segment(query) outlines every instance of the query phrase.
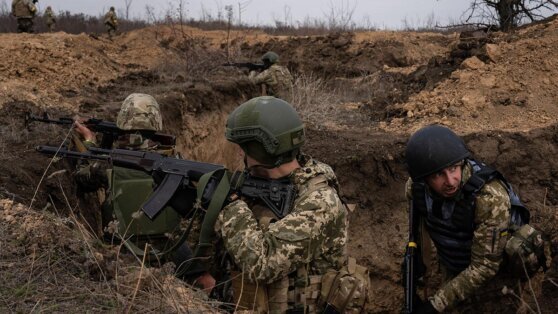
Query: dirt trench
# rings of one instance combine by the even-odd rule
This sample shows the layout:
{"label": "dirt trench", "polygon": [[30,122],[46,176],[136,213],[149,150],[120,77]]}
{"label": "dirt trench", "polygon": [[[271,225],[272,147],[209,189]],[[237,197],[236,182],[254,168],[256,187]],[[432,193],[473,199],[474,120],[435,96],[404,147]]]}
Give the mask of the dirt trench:
{"label": "dirt trench", "polygon": [[[402,289],[399,284],[400,268],[407,227],[403,189],[407,178],[403,155],[407,135],[388,133],[382,131],[334,130],[309,128],[305,151],[316,158],[331,165],[339,176],[343,199],[348,203],[357,205],[355,211],[350,213],[350,232],[349,253],[357,258],[360,263],[369,267],[372,281],[371,301],[368,307],[369,312],[397,312],[402,301]],[[238,151],[223,138],[226,115],[236,106],[257,94],[252,86],[237,80],[198,81],[173,83],[153,73],[139,72],[113,81],[94,92],[81,95],[85,100],[79,111],[84,114],[113,120],[122,100],[132,90],[151,93],[161,103],[166,132],[178,135],[178,151],[187,158],[225,164],[232,169],[240,166]],[[532,209],[534,223],[547,231],[556,233],[554,222],[558,219],[549,209],[558,205],[558,160],[549,157],[558,154],[558,125],[525,132],[489,132],[468,134],[464,138],[475,156],[501,170],[510,181],[527,206]],[[23,135],[4,136],[0,167],[3,182],[8,182],[0,193],[5,197],[11,197],[27,205],[35,193],[35,187],[50,159],[33,152],[33,147],[40,144],[59,145],[68,130],[57,126],[35,124],[24,130]],[[35,197],[34,207],[59,210],[77,205],[67,164],[54,163]],[[23,128],[23,112],[41,110],[28,103],[19,103],[4,107],[0,118],[5,131]],[[63,116],[71,113],[63,112],[49,112],[53,116]],[[553,304],[551,300],[541,303],[543,307]],[[53,176],[59,170],[66,171]],[[15,163],[22,166],[13,167]]]}
{"label": "dirt trench", "polygon": [[[306,151],[333,166],[339,178],[344,199],[349,203],[358,204],[357,208],[350,215],[350,230],[349,253],[357,257],[359,261],[369,267],[372,283],[371,303],[368,309],[372,312],[397,312],[402,302],[403,291],[400,285],[400,268],[407,231],[406,201],[404,197],[404,186],[407,179],[406,169],[404,165],[404,151],[406,136],[382,133],[365,133],[338,131],[318,131],[311,130]],[[527,207],[531,209],[532,223],[549,234],[556,234],[558,215],[553,209],[558,204],[557,159],[550,157],[558,152],[557,124],[546,128],[537,129],[527,132],[505,132],[473,133],[465,136],[465,140],[476,158],[498,168],[511,183]],[[503,311],[511,305],[505,300],[500,303],[477,303],[474,308],[485,311],[487,306],[495,312]],[[537,295],[542,308],[550,309],[556,304],[557,298],[547,298],[548,294],[539,290]],[[533,299],[526,298],[533,305]]]}
{"label": "dirt trench", "polygon": [[[306,152],[333,166],[340,180],[343,200],[357,207],[350,215],[350,232],[349,253],[357,258],[360,263],[369,267],[373,285],[368,312],[399,312],[403,294],[399,283],[401,262],[407,227],[403,189],[407,177],[403,153],[408,134],[401,131],[387,132],[370,125],[370,120],[377,122],[389,121],[391,113],[386,111],[386,106],[395,102],[405,102],[411,95],[433,88],[438,82],[446,80],[460,63],[451,58],[433,57],[429,63],[420,65],[409,73],[383,68],[384,64],[394,68],[405,68],[415,63],[405,57],[389,59],[403,48],[387,43],[370,44],[362,58],[380,48],[389,49],[384,58],[361,63],[366,69],[338,66],[357,55],[347,46],[353,38],[334,35],[317,39],[307,38],[293,40],[281,54],[290,51],[301,56],[308,52],[295,50],[297,46],[335,47],[326,51],[334,54],[331,64],[313,64],[308,56],[300,65],[289,63],[292,67],[342,78],[347,89],[363,87],[363,95],[373,89],[379,92],[361,106],[359,112],[343,117],[342,123],[351,127],[343,129],[309,124]],[[122,100],[131,92],[142,92],[152,94],[161,103],[166,133],[178,135],[178,150],[185,158],[225,164],[230,168],[240,167],[239,157],[234,147],[226,142],[223,135],[226,117],[234,107],[258,93],[247,81],[217,75],[206,79],[186,79],[150,71],[140,71],[126,74],[97,88],[83,88],[64,97],[79,99],[80,107],[74,110],[84,116],[94,116],[114,121]],[[488,131],[479,133],[468,131],[465,135],[466,142],[479,159],[498,168],[510,181],[527,206],[532,209],[533,222],[549,233],[556,234],[558,217],[552,210],[558,206],[558,160],[552,157],[557,153],[558,125],[554,125],[525,132]],[[28,102],[17,102],[4,105],[0,111],[0,178],[2,182],[0,195],[28,205],[35,194],[35,189],[50,160],[35,153],[32,149],[39,144],[60,145],[69,130],[56,126],[34,124],[26,129],[23,124],[23,116],[26,111],[41,113],[42,109]],[[55,162],[47,173],[35,197],[33,208],[60,211],[78,210],[69,166],[62,162]],[[558,303],[556,298],[547,297],[539,290],[541,308],[550,310]],[[257,55],[279,46],[273,41],[253,48]],[[70,111],[50,111],[53,117],[72,115]],[[503,311],[496,303],[494,312]],[[364,79],[354,77],[364,73]],[[487,304],[478,304],[481,309]]]}

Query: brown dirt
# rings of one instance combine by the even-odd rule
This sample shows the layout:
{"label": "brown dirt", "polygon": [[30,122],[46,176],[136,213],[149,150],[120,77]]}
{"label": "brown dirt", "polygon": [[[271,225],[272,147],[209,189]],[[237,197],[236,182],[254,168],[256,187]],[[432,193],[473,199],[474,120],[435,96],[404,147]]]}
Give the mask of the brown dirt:
{"label": "brown dirt", "polygon": [[[449,125],[462,135],[476,156],[501,170],[512,183],[532,212],[535,224],[556,237],[558,197],[558,162],[556,158],[558,140],[556,114],[558,60],[553,52],[558,49],[558,21],[550,20],[511,34],[494,34],[473,39],[449,35],[395,32],[345,33],[304,37],[275,37],[259,33],[232,33],[230,55],[240,60],[256,61],[261,54],[270,49],[276,51],[297,76],[312,74],[327,79],[323,94],[331,94],[328,102],[313,106],[296,105],[308,123],[308,142],[306,150],[315,157],[332,165],[339,175],[343,197],[347,202],[358,205],[350,215],[350,253],[370,269],[373,285],[368,312],[397,312],[401,306],[400,266],[407,228],[403,187],[406,180],[403,152],[408,134],[424,125],[435,122]],[[33,36],[9,34],[0,36],[0,68],[6,75],[1,76],[0,102],[0,196],[28,205],[48,163],[47,159],[33,153],[33,146],[41,144],[59,145],[67,133],[67,129],[35,124],[26,130],[21,118],[27,109],[38,113],[47,108],[53,116],[78,114],[113,120],[122,100],[133,91],[153,94],[162,106],[166,131],[179,136],[179,151],[188,158],[223,163],[233,168],[240,166],[237,151],[223,139],[225,116],[238,104],[256,95],[258,90],[233,69],[223,69],[215,66],[225,61],[226,33],[221,31],[206,32],[190,28],[152,27],[120,35],[114,42],[82,35],[50,34]],[[62,217],[88,209],[77,208],[70,176],[63,172],[49,177],[53,172],[70,168],[58,161],[47,173],[47,178],[38,190],[33,209],[59,212]],[[541,288],[541,275],[535,287],[542,312],[550,312],[558,302],[556,294]],[[27,311],[34,307],[26,301],[15,301],[13,291],[4,289],[0,295],[10,301],[0,309]],[[18,210],[18,215],[53,226],[59,218],[40,212]],[[9,259],[22,259],[31,267],[31,250],[12,252]],[[83,280],[79,285],[95,290],[115,283],[109,279],[105,283]],[[60,236],[47,240],[59,251],[68,246]],[[0,273],[12,272],[14,266],[2,255]],[[14,227],[5,221],[8,210],[0,210],[0,230]],[[54,292],[34,289],[25,294],[48,297]],[[21,229],[9,229],[7,241],[16,241]],[[106,262],[125,263],[102,249]],[[110,308],[125,309],[125,302],[119,299]],[[58,278],[67,287],[76,283],[66,278]],[[79,260],[83,250],[66,254]],[[48,280],[44,273],[35,273],[39,280]],[[534,306],[533,300],[526,295],[525,300]],[[46,252],[39,245],[36,252]],[[496,304],[493,311],[503,310]],[[74,298],[67,302],[78,304]]]}

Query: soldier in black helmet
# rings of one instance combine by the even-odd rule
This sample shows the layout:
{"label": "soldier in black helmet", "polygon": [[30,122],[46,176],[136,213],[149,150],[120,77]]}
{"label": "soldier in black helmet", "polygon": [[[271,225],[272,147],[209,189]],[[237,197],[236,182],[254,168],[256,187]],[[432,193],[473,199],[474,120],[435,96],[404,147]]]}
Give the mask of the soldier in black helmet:
{"label": "soldier in black helmet", "polygon": [[[412,209],[415,216],[419,216],[418,246],[423,258],[428,255],[430,238],[436,247],[438,263],[444,278],[443,284],[428,300],[420,301],[415,306],[415,313],[431,313],[442,312],[453,308],[461,301],[467,300],[496,275],[503,264],[505,255],[514,257],[525,252],[518,252],[518,246],[509,241],[511,230],[520,226],[535,247],[541,244],[535,230],[528,225],[529,213],[512,189],[510,185],[498,171],[474,159],[462,140],[451,129],[437,125],[432,125],[423,128],[412,135],[407,144],[406,151],[406,160],[410,177],[406,186],[407,199],[412,200]],[[544,256],[533,254],[535,262],[527,267],[537,271]]]}

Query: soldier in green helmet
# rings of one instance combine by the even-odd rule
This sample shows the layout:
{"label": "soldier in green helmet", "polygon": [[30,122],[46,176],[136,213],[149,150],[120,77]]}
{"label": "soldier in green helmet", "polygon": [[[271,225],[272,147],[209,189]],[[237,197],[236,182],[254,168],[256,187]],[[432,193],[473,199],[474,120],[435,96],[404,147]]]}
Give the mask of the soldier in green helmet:
{"label": "soldier in green helmet", "polygon": [[[301,152],[305,139],[305,129],[300,117],[290,104],[276,97],[262,96],[250,100],[240,105],[229,115],[226,126],[226,139],[240,146],[244,155],[245,171],[251,175],[270,180],[286,179],[296,187],[297,193],[294,203],[287,215],[283,217],[276,216],[263,201],[251,199],[245,199],[234,194],[229,197],[228,204],[219,212],[214,228],[234,262],[234,269],[231,275],[234,300],[240,309],[255,311],[259,313],[318,313],[327,308],[334,312],[357,312],[363,308],[368,282],[368,276],[365,268],[357,265],[346,256],[347,236],[347,210],[340,198],[338,181],[331,167]],[[339,275],[347,264],[351,265],[352,277]],[[335,276],[339,277],[339,286],[331,287]],[[342,292],[347,290],[355,292],[348,296]]]}
{"label": "soldier in green helmet", "polygon": [[261,73],[251,72],[250,75],[250,79],[256,84],[262,86],[262,95],[268,95],[287,100],[292,99],[293,82],[294,82],[293,78],[289,70],[285,67],[278,64],[279,60],[279,55],[272,51],[269,51],[263,55],[261,59],[264,64],[265,68]]}
{"label": "soldier in green helmet", "polygon": [[[141,258],[147,245],[147,260],[154,263],[172,261],[178,266],[191,256],[191,251],[185,242],[180,243],[179,239],[183,232],[179,225],[181,217],[178,212],[168,206],[152,221],[140,211],[140,207],[148,198],[152,192],[154,182],[151,176],[141,171],[114,166],[109,168],[106,163],[96,162],[80,166],[75,176],[81,196],[89,196],[82,206],[89,206],[88,210],[102,213],[100,218],[102,231],[98,231],[110,242],[126,239],[124,243],[128,250]],[[117,126],[123,130],[161,131],[163,127],[162,118],[159,105],[153,97],[146,94],[132,93],[123,102],[116,121]],[[120,136],[114,144],[114,148],[155,152],[168,156],[174,155],[174,146],[163,145],[148,138],[144,138],[139,132]],[[97,146],[96,135],[84,125],[76,121],[74,130],[81,135],[87,147]],[[212,278],[203,276],[198,279],[202,286],[213,286],[214,282]],[[92,200],[97,196],[96,205]]]}

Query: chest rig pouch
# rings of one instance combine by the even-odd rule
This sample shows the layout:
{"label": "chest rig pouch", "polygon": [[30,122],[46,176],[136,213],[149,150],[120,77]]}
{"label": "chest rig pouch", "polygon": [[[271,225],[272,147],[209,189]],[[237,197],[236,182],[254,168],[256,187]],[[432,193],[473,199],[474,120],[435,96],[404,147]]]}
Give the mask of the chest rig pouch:
{"label": "chest rig pouch", "polygon": [[139,256],[143,256],[145,243],[149,243],[152,249],[148,251],[148,259],[154,260],[164,258],[166,254],[176,247],[178,243],[176,243],[167,236],[177,231],[179,227],[180,217],[176,211],[167,206],[154,220],[151,220],[140,211],[141,206],[149,197],[153,190],[153,179],[144,172],[115,166],[109,173],[110,183],[110,193],[103,207],[105,217],[109,217],[114,216],[118,222],[117,227],[117,231],[124,241],[129,250]]}

